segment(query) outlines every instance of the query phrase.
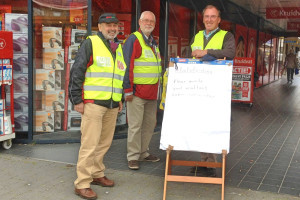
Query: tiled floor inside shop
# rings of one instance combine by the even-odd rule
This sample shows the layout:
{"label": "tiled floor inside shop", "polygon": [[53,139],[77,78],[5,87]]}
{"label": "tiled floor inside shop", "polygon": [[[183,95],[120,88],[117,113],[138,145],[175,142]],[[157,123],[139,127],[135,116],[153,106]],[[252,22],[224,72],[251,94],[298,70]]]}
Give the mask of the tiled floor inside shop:
{"label": "tiled floor inside shop", "polygon": [[[263,87],[254,91],[254,97],[253,106],[237,104],[232,104],[232,112],[230,152],[227,157],[226,166],[226,185],[234,186],[254,190],[260,190],[288,194],[296,196],[300,196],[300,85],[300,78],[296,77],[293,84],[287,84],[285,78]],[[10,150],[4,152],[14,154],[42,159],[75,164],[76,163],[79,144],[74,142],[73,144],[26,144],[14,144]],[[110,149],[105,158],[106,167],[118,170],[128,170],[126,156],[126,139],[115,139]],[[136,173],[154,174],[158,176],[164,176],[166,152],[159,149],[160,135],[158,131],[154,136],[150,148],[151,152],[161,158],[161,162],[148,164],[141,163],[141,169],[136,171]],[[173,151],[172,158],[179,160],[198,160],[200,156],[199,153],[191,152]],[[178,167],[172,169],[173,174],[190,175],[189,167]]]}

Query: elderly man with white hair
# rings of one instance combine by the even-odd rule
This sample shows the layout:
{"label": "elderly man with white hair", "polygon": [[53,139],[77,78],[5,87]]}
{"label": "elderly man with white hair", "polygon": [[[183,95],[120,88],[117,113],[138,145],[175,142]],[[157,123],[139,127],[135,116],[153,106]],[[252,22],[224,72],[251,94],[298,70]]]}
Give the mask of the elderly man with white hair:
{"label": "elderly man with white hair", "polygon": [[149,144],[153,135],[156,122],[157,101],[159,92],[159,87],[161,76],[161,59],[158,47],[156,42],[151,34],[155,27],[156,22],[155,15],[149,11],[144,11],[141,15],[139,21],[140,29],[129,36],[123,47],[124,57],[125,62],[128,67],[126,70],[123,84],[125,95],[125,101],[127,102],[128,130],[127,152],[128,168],[135,170],[139,169],[139,161],[157,162],[161,159],[149,153]]}

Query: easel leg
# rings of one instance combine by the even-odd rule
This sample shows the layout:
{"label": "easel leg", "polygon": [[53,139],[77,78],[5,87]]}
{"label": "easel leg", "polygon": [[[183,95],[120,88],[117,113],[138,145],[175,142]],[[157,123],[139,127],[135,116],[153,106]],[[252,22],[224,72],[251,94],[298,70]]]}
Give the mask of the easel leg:
{"label": "easel leg", "polygon": [[225,168],[226,164],[225,161],[226,163],[226,158],[227,152],[228,151],[224,150],[222,152],[222,195],[221,199],[224,200],[225,182]]}
{"label": "easel leg", "polygon": [[170,165],[170,154],[173,148],[173,147],[169,145],[169,146],[166,152],[167,153],[166,158],[166,163],[165,174],[164,185],[163,200],[166,200],[166,196],[167,184],[167,177],[169,173],[170,168],[169,163]]}

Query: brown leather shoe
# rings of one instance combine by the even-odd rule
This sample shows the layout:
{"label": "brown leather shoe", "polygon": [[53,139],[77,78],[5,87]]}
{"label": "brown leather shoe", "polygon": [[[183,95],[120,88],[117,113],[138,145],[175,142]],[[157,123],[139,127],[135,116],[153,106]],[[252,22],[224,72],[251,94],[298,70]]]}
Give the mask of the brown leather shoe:
{"label": "brown leather shoe", "polygon": [[82,198],[90,200],[94,200],[97,199],[97,195],[91,188],[77,189],[75,187],[75,194],[81,197]]}
{"label": "brown leather shoe", "polygon": [[97,185],[101,185],[103,187],[112,187],[114,186],[114,182],[113,180],[109,180],[105,175],[104,177],[98,178],[94,178],[91,184]]}

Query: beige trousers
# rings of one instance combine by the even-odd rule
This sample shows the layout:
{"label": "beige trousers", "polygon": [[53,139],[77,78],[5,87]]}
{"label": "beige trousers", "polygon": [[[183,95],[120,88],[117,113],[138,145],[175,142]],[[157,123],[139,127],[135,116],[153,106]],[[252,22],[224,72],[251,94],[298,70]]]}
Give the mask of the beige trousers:
{"label": "beige trousers", "polygon": [[88,103],[84,105],[84,114],[82,115],[81,128],[81,144],[78,157],[77,168],[77,178],[74,183],[74,184],[77,189],[90,188],[90,184],[94,178],[99,178],[104,176],[105,165],[103,163],[103,158],[106,153],[111,145],[113,138],[116,123],[118,108],[110,109],[92,103]]}
{"label": "beige trousers", "polygon": [[149,151],[149,144],[153,135],[156,122],[157,104],[157,100],[147,100],[139,98],[140,97],[133,96],[133,100],[131,102],[127,102],[127,108],[128,126],[127,153],[127,161],[133,160],[137,160],[142,159],[149,156],[148,149]]}

